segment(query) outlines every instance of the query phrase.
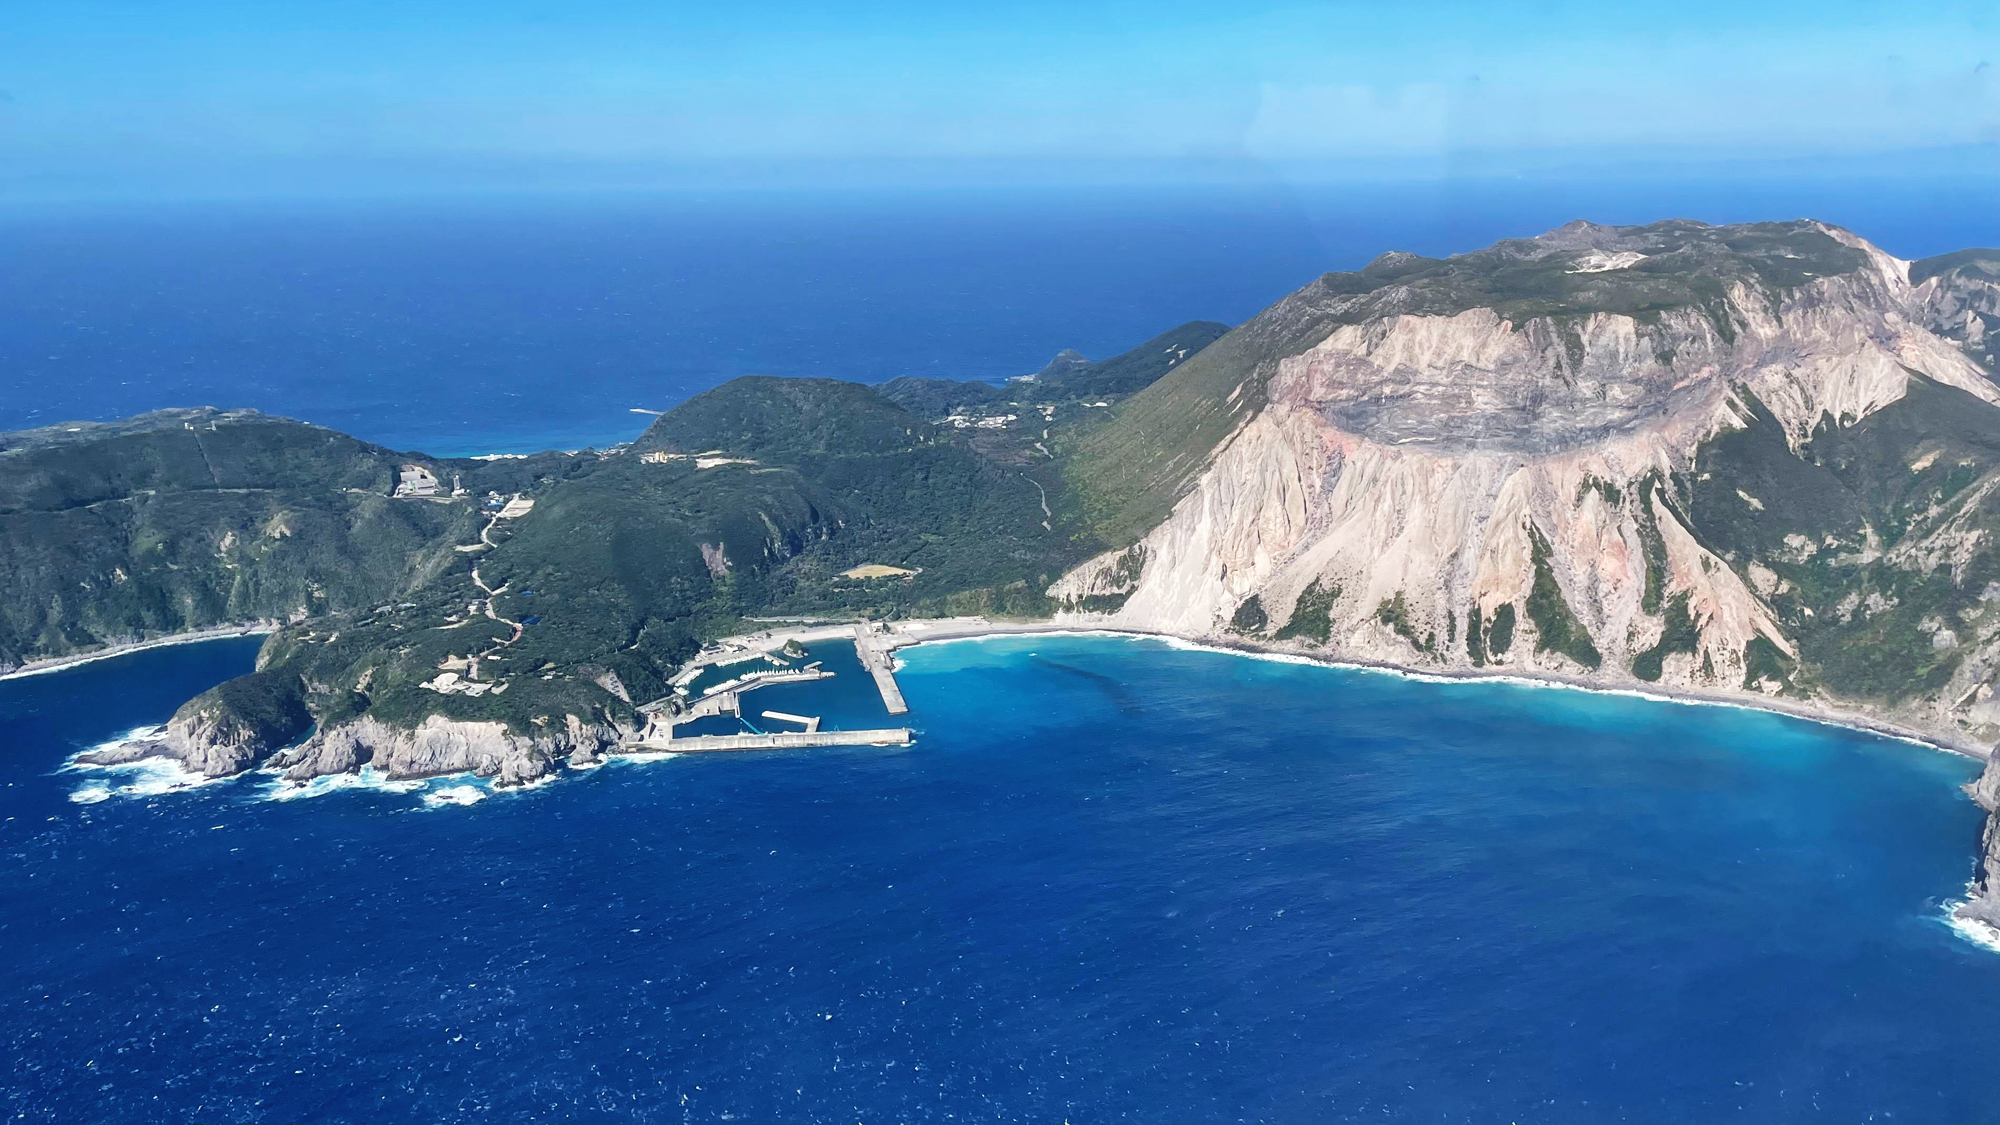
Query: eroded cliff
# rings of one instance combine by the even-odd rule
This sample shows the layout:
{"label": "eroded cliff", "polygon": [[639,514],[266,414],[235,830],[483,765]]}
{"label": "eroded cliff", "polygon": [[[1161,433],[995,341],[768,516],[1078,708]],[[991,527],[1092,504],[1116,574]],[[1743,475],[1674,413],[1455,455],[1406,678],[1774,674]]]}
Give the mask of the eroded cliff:
{"label": "eroded cliff", "polygon": [[[1572,225],[1543,237],[1417,268],[1401,259],[1321,282],[1265,314],[1290,323],[1244,329],[1292,345],[1240,364],[1241,379],[1213,408],[1237,418],[1161,521],[1130,546],[1095,557],[1053,586],[1064,620],[1292,647],[1330,656],[1452,669],[1506,669],[1595,680],[1826,700],[1910,723],[1959,744],[2000,736],[1987,682],[2000,658],[2000,618],[1983,611],[1987,504],[1999,480],[1989,449],[1874,448],[1848,468],[1879,478],[1889,458],[1908,486],[1890,503],[1823,467],[1828,449],[1913,396],[1969,412],[2000,436],[2000,393],[1963,340],[1939,333],[2000,290],[1960,269],[1912,282],[1911,266],[1838,229],[1804,223],[1748,230],[1677,223],[1637,229]],[[1954,590],[1917,623],[1931,652],[1951,651],[1950,665],[1913,692],[1832,674],[1812,651],[1829,624],[1911,607],[1890,588],[1910,575],[1942,575]],[[1724,437],[1826,472],[1826,480],[1773,489],[1715,451]],[[1814,488],[1852,493],[1858,517],[1836,526],[1798,513],[1821,500]],[[1775,540],[1737,534],[1736,521],[1782,529]],[[1708,518],[1722,494],[1743,518]],[[1173,376],[1133,403],[1174,394]]]}

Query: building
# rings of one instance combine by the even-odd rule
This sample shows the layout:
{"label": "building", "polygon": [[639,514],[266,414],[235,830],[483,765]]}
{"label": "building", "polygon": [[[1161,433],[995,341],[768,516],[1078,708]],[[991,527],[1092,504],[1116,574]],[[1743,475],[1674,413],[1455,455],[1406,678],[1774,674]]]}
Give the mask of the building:
{"label": "building", "polygon": [[433,497],[440,493],[440,483],[435,475],[426,468],[419,465],[403,465],[399,469],[397,482],[392,493],[394,497]]}

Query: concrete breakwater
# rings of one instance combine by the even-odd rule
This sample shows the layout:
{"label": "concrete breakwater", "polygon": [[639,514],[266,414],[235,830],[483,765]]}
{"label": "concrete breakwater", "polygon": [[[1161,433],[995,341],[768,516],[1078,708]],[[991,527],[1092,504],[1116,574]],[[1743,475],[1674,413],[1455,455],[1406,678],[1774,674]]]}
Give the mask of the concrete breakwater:
{"label": "concrete breakwater", "polygon": [[[760,688],[832,677],[817,661],[798,668],[785,666],[779,652],[795,658],[803,654],[798,647],[810,641],[851,640],[859,663],[869,672],[889,715],[907,714],[909,708],[895,679],[893,651],[914,639],[867,623],[760,632],[721,640],[688,663],[671,680],[675,693],[641,706],[647,721],[644,731],[621,742],[621,753],[732,751],[842,745],[907,745],[914,735],[907,727],[833,732],[819,729],[819,717],[770,713],[775,717],[804,724],[806,731],[676,736],[676,729],[702,719],[743,713],[743,695]],[[707,687],[695,698],[690,698],[692,687],[705,670],[758,660],[766,660],[779,667],[750,672]]]}
{"label": "concrete breakwater", "polygon": [[624,754],[712,752],[843,746],[864,746],[909,745],[913,739],[913,733],[908,727],[844,731],[783,732],[764,734],[708,735],[677,738],[641,739],[626,743],[619,752]]}
{"label": "concrete breakwater", "polygon": [[893,674],[894,660],[892,654],[895,642],[883,643],[886,638],[878,637],[870,626],[855,626],[855,651],[862,665],[872,676],[888,713],[892,715],[906,714],[908,708]]}

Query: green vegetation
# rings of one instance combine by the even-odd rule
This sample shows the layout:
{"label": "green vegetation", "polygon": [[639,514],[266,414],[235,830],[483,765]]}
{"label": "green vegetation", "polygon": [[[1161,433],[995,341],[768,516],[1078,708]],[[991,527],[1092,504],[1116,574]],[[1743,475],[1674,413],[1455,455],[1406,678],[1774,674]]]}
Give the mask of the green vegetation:
{"label": "green vegetation", "polygon": [[1494,609],[1486,647],[1494,660],[1504,657],[1511,648],[1516,620],[1514,605],[1510,602],[1500,605]]}
{"label": "green vegetation", "polygon": [[1237,608],[1232,617],[1231,628],[1236,633],[1248,635],[1262,634],[1268,625],[1268,617],[1258,595],[1253,594]]}
{"label": "green vegetation", "polygon": [[305,689],[298,676],[287,672],[265,670],[229,680],[193,698],[176,711],[176,723],[209,722],[226,735],[226,740],[247,746],[260,757],[306,735],[314,721],[307,706]]}
{"label": "green vegetation", "polygon": [[918,418],[936,421],[958,412],[985,412],[992,407],[1003,407],[1016,397],[1015,384],[1004,385],[974,380],[952,380],[903,376],[880,385],[876,391]]}
{"label": "green vegetation", "polygon": [[1207,321],[1193,321],[1173,329],[1119,355],[1093,363],[1073,351],[1064,351],[1032,379],[1013,380],[1005,384],[910,377],[897,378],[879,387],[881,395],[921,418],[937,420],[957,411],[990,412],[1001,408],[1115,399],[1139,391],[1228,332],[1228,325]]}
{"label": "green vegetation", "polygon": [[1856,592],[1862,595],[1847,622],[1836,611],[1821,627],[1805,631],[1799,638],[1801,652],[1811,661],[1816,677],[1850,695],[1893,701],[1932,693],[1947,684],[1963,658],[1958,646],[1936,647],[1934,629],[1923,628],[1926,620],[1956,621],[1958,609],[1976,604],[1976,592],[1956,586],[1947,572],[1920,573],[1883,566],[1865,568],[1857,575]]}
{"label": "green vegetation", "polygon": [[1642,592],[1641,607],[1647,613],[1661,613],[1665,585],[1670,570],[1664,542],[1651,504],[1657,485],[1657,478],[1650,476],[1641,482],[1640,493],[1641,499],[1634,519],[1640,541],[1645,572],[1644,587]]}
{"label": "green vegetation", "polygon": [[552,480],[588,471],[597,460],[555,454],[494,464],[400,455],[317,427],[247,411],[165,411],[111,424],[88,424],[0,436],[0,571],[8,575],[8,597],[0,601],[0,669],[32,659],[222,625],[348,612],[399,599],[457,563],[449,544],[471,536],[478,523],[474,499],[398,500],[389,496],[399,465],[418,464],[448,483],[459,477],[470,491],[498,478]]}
{"label": "green vegetation", "polygon": [[1239,423],[1264,405],[1263,381],[1275,368],[1276,359],[1314,343],[1312,327],[1266,313],[1252,323],[1236,328],[1115,408],[1110,422],[1078,435],[1063,470],[1066,483],[1066,513],[1092,535],[1112,545],[1132,544],[1160,522],[1208,462],[1210,454]]}
{"label": "green vegetation", "polygon": [[1108,569],[1109,583],[1116,589],[1112,592],[1090,594],[1067,600],[1063,607],[1070,610],[1104,614],[1112,613],[1122,608],[1136,588],[1144,567],[1145,553],[1142,547],[1134,545],[1118,555]]}
{"label": "green vegetation", "polygon": [[1986,248],[1971,248],[1911,262],[1909,279],[1913,285],[1920,285],[1931,278],[1955,270],[1970,272],[1990,280],[2000,281],[2000,249]]}
{"label": "green vegetation", "polygon": [[1562,594],[1551,564],[1551,548],[1539,531],[1531,526],[1529,530],[1535,578],[1526,603],[1526,610],[1537,631],[1536,652],[1559,652],[1589,669],[1599,668],[1602,659],[1587,632],[1573,614]]}
{"label": "green vegetation", "polygon": [[[1687,497],[1689,522],[1710,549],[1746,569],[1754,562],[1780,581],[1767,599],[1802,656],[1797,666],[1767,641],[1752,643],[1750,681],[1774,679],[1797,691],[1816,686],[1847,697],[1893,703],[1934,693],[1947,684],[1963,659],[1963,645],[1937,643],[1939,627],[1966,630],[1962,615],[1979,611],[1981,591],[2000,578],[2000,557],[1985,538],[1974,540],[1958,566],[1927,571],[1893,563],[1887,552],[1953,525],[1984,529],[2000,521],[2000,504],[1982,486],[2000,472],[2000,418],[1991,407],[1963,392],[1915,377],[1903,399],[1851,425],[1823,427],[1794,455],[1770,412],[1750,399],[1751,423],[1745,430],[1719,435],[1700,451],[1695,470],[1677,480]],[[1763,508],[1748,506],[1742,494],[1754,496]],[[1918,551],[1911,564],[1930,557]]]}
{"label": "green vegetation", "polygon": [[1689,594],[1684,591],[1675,594],[1665,607],[1663,633],[1657,644],[1633,658],[1632,671],[1636,678],[1655,683],[1662,677],[1665,657],[1677,653],[1694,654],[1698,649],[1700,630],[1688,610]]}
{"label": "green vegetation", "polygon": [[1796,663],[1766,637],[1759,635],[1753,637],[1745,648],[1746,673],[1743,685],[1745,689],[1756,689],[1760,682],[1767,680],[1780,684],[1783,691],[1793,689],[1791,680],[1796,670]]}
{"label": "green vegetation", "polygon": [[1602,497],[1608,506],[1618,509],[1622,502],[1622,492],[1614,483],[1599,478],[1587,472],[1580,482],[1575,498],[1579,504],[1587,493],[1595,491]]}
{"label": "green vegetation", "polygon": [[1409,619],[1408,608],[1402,591],[1377,606],[1376,618],[1419,651],[1434,657],[1438,655],[1435,631],[1430,631],[1420,638]]}
{"label": "green vegetation", "polygon": [[1039,383],[1037,390],[1041,402],[1052,398],[1108,398],[1132,394],[1152,384],[1172,369],[1204,349],[1229,331],[1228,325],[1210,321],[1194,321],[1177,327],[1119,355],[1067,371]]}
{"label": "green vegetation", "polygon": [[[504,721],[519,732],[567,714],[630,720],[633,706],[667,692],[666,677],[707,639],[737,629],[748,614],[1043,615],[1052,609],[1042,590],[1099,545],[1044,516],[1033,465],[990,454],[965,435],[918,419],[865,386],[830,381],[747,378],[687,401],[620,454],[455,462],[394,453],[312,427],[249,413],[177,412],[110,426],[7,436],[0,463],[0,562],[28,595],[0,604],[0,659],[20,660],[113,641],[262,618],[294,621],[266,644],[262,674],[221,687],[208,703],[269,720],[295,702],[324,722],[368,714],[392,723],[413,723],[430,714]],[[414,464],[469,495],[402,499],[389,496],[400,466]],[[840,573],[861,563],[891,564],[914,573],[891,584],[843,581]],[[486,492],[532,496],[529,514],[495,522]],[[479,695],[430,687],[446,670],[481,688]]]}
{"label": "green vegetation", "polygon": [[1275,639],[1308,639],[1320,644],[1328,643],[1332,632],[1331,612],[1341,593],[1338,583],[1326,583],[1316,578],[1299,596],[1285,625],[1274,634]]}

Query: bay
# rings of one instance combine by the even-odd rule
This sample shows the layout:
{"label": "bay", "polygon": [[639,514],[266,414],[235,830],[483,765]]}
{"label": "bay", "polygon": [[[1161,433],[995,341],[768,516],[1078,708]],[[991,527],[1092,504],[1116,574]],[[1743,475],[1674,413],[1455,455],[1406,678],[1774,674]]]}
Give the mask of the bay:
{"label": "bay", "polygon": [[[1,684],[0,1040],[11,1062],[0,1111],[23,1120],[1248,1121],[1972,1121],[1991,1116],[1976,1049],[2000,1030],[2000,960],[1942,922],[1971,872],[1981,814],[1959,791],[1975,763],[1893,740],[1774,715],[1501,683],[1441,684],[1117,638],[1027,636],[916,647],[900,677],[921,734],[914,747],[622,761],[525,792],[491,792],[464,778],[276,801],[264,776],[165,792],[139,775],[62,769],[75,751],[165,717],[188,693],[250,666],[254,640],[155,650]],[[856,725],[881,719],[868,681],[830,650],[835,679],[767,692],[760,704]],[[426,800],[449,788],[482,796],[470,806]]]}

